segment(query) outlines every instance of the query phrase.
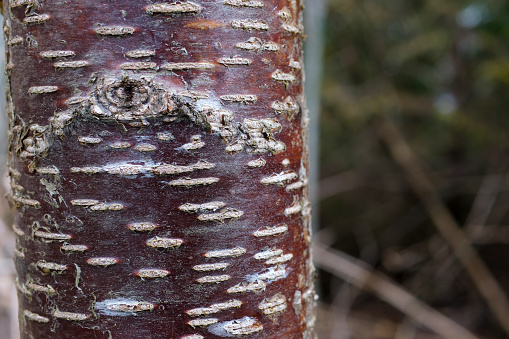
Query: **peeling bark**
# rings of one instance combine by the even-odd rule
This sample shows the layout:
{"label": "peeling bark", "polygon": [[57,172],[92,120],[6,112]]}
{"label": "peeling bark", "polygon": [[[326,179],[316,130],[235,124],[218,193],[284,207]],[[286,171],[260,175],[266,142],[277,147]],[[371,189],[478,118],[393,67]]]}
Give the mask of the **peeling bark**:
{"label": "peeling bark", "polygon": [[121,0],[104,2],[40,0],[12,0],[4,3],[8,85],[10,202],[15,209],[16,262],[22,338],[212,338],[246,336],[257,338],[312,338],[314,318],[313,268],[310,259],[310,210],[307,195],[307,115],[302,91],[301,0],[247,0],[163,2]]}

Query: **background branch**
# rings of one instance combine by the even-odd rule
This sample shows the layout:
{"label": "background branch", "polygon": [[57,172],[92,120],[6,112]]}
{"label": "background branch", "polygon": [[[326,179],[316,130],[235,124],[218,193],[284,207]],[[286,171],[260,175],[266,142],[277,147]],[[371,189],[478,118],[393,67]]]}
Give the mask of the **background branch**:
{"label": "background branch", "polygon": [[411,187],[428,211],[438,231],[452,248],[455,255],[463,266],[505,332],[509,336],[509,303],[504,292],[488,268],[472,246],[467,236],[462,230],[450,212],[442,202],[431,181],[424,170],[425,166],[422,161],[412,150],[396,126],[388,120],[384,120],[379,125],[379,132],[383,141],[387,146],[393,158],[404,171]]}
{"label": "background branch", "polygon": [[409,317],[414,321],[446,338],[457,339],[474,339],[479,338],[455,322],[434,309],[423,303],[406,290],[399,286],[382,273],[374,271],[366,264],[341,252],[328,248],[318,241],[315,241],[313,252],[314,261],[317,266],[345,280],[358,287],[374,294],[391,305],[398,309]]}

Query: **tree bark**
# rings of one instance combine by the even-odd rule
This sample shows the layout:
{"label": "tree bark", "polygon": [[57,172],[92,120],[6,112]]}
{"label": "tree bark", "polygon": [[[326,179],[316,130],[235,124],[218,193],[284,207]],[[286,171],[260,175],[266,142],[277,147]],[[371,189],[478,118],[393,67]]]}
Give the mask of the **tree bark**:
{"label": "tree bark", "polygon": [[242,0],[171,2],[120,0],[112,1],[12,0],[4,4],[4,31],[7,43],[8,101],[11,193],[8,198],[15,208],[16,257],[22,338],[212,338],[246,336],[257,338],[312,338],[314,318],[313,268],[310,259],[310,211],[307,195],[307,117],[302,89],[301,0]]}

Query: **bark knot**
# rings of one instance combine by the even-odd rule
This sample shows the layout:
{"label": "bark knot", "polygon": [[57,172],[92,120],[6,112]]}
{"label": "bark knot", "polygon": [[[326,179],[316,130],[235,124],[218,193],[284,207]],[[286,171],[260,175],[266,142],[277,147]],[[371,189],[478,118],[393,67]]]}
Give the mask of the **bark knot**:
{"label": "bark knot", "polygon": [[215,99],[189,96],[186,92],[179,92],[155,81],[153,77],[129,75],[121,76],[100,78],[90,92],[78,98],[72,98],[66,101],[69,109],[55,113],[49,120],[47,125],[32,124],[28,126],[22,122],[16,128],[16,154],[23,160],[31,160],[45,156],[50,150],[55,138],[64,137],[69,128],[78,120],[85,123],[97,121],[125,124],[135,127],[149,126],[153,121],[161,121],[169,124],[177,120],[186,119],[219,136],[226,143],[225,150],[231,154],[246,150],[251,153],[281,153],[287,148],[282,142],[275,140],[274,134],[281,132],[281,126],[276,119],[246,119],[236,123],[232,111],[219,108],[223,105],[220,97]]}

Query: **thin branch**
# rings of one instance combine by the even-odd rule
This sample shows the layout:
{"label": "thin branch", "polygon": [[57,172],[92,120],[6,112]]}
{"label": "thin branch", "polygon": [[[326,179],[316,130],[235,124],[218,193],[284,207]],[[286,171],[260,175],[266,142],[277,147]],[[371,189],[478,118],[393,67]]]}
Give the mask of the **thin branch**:
{"label": "thin branch", "polygon": [[[480,184],[476,197],[468,214],[464,226],[464,232],[472,244],[479,244],[482,237],[486,238],[489,226],[485,226],[496,200],[505,179],[505,175],[501,174],[489,174],[489,171],[483,178]],[[437,262],[441,263],[437,270],[435,267],[435,279],[440,279],[446,272],[450,273],[452,264],[457,263],[457,259],[452,256],[447,258],[435,258],[434,262],[429,263],[430,266]],[[447,253],[446,248],[449,244],[445,243],[436,251],[443,254]],[[426,269],[422,269],[422,272],[426,272]],[[496,239],[496,236],[491,238]],[[498,239],[501,241],[504,239]]]}
{"label": "thin branch", "polygon": [[349,256],[344,253],[330,249],[316,241],[313,249],[313,253],[315,264],[319,267],[351,283],[359,288],[369,291],[388,303],[398,309],[416,322],[442,336],[445,338],[456,339],[479,339],[474,334],[439,312],[425,304],[416,298],[410,293],[392,281],[385,275],[379,272],[375,271],[365,263]]}
{"label": "thin branch", "polygon": [[477,194],[471,209],[466,219],[465,227],[465,231],[469,236],[471,240],[477,239],[483,231],[483,227],[488,219],[504,181],[506,180],[505,175],[501,174],[486,174],[481,183]]}
{"label": "thin branch", "polygon": [[386,120],[379,125],[380,135],[390,151],[394,159],[406,173],[408,182],[414,191],[428,211],[438,231],[451,247],[455,255],[463,266],[505,332],[509,336],[509,303],[504,292],[490,271],[472,246],[469,239],[459,226],[450,212],[442,202],[426,172],[422,169],[426,167],[410,147],[396,126],[391,122]]}
{"label": "thin branch", "polygon": [[355,172],[352,171],[348,172],[344,172],[325,178],[318,182],[319,188],[319,199],[323,200],[330,197],[340,193],[354,189],[358,187],[360,182],[359,177]]}

